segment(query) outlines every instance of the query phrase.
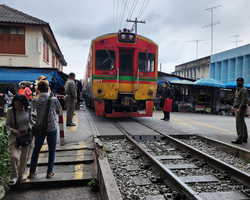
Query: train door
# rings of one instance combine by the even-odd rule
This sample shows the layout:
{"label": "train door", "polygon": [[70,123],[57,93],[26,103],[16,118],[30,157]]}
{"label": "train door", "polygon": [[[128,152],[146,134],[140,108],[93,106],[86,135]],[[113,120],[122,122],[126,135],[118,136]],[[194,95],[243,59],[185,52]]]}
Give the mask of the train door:
{"label": "train door", "polygon": [[133,57],[134,51],[132,50],[120,50],[119,53],[119,93],[133,93]]}

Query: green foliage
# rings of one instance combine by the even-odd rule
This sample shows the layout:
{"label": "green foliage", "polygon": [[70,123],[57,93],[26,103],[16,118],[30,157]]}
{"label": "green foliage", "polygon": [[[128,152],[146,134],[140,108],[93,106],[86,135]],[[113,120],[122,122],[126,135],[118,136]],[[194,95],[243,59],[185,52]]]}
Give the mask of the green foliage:
{"label": "green foliage", "polygon": [[92,190],[95,191],[99,190],[99,184],[98,173],[88,184],[88,186],[92,187]]}
{"label": "green foliage", "polygon": [[104,145],[103,148],[107,156],[109,154],[108,150]]}
{"label": "green foliage", "polygon": [[0,122],[0,156],[0,181],[1,183],[8,173],[10,170],[10,163],[8,151],[8,137],[9,133],[6,129],[4,123],[5,125],[5,119],[1,121]]}

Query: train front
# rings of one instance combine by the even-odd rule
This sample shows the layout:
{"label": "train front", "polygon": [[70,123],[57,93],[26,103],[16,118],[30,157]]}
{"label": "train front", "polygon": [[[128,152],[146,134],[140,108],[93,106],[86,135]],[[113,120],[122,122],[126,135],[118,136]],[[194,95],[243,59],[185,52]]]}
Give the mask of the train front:
{"label": "train front", "polygon": [[93,90],[93,98],[96,111],[96,116],[117,117],[150,117],[153,113],[154,100],[157,87],[157,72],[158,46],[152,41],[142,36],[136,35],[125,30],[121,31],[116,34],[105,35],[93,40],[92,46],[93,62],[92,78]]}

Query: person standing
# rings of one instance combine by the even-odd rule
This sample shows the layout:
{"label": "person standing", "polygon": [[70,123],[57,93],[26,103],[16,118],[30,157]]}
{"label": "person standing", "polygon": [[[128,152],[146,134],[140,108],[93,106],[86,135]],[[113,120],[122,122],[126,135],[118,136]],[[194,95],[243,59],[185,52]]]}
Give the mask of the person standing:
{"label": "person standing", "polygon": [[18,94],[22,95],[25,87],[25,83],[26,82],[22,81],[19,83],[20,90],[19,88]]}
{"label": "person standing", "polygon": [[[39,93],[38,86],[38,82],[42,80],[47,80],[48,78],[48,76],[46,77],[42,75],[40,75],[36,81],[35,84],[35,91],[36,97]],[[51,94],[51,91],[49,86],[49,92],[48,90],[49,94]]]}
{"label": "person standing", "polygon": [[237,136],[236,140],[232,140],[231,142],[235,144],[242,144],[242,142],[247,143],[248,136],[247,127],[245,121],[245,117],[247,108],[248,96],[247,90],[244,86],[244,80],[242,77],[240,77],[236,79],[237,84],[237,88],[238,87],[235,93],[233,108],[230,110],[235,113],[236,119],[236,124]]}
{"label": "person standing", "polygon": [[75,106],[75,109],[79,109],[80,107],[80,98],[82,90],[82,84],[79,80],[75,80],[77,95],[77,102]]}
{"label": "person standing", "polygon": [[[33,178],[36,174],[36,169],[40,151],[46,136],[47,140],[49,152],[48,165],[46,178],[51,178],[54,174],[53,170],[55,157],[57,138],[57,130],[58,124],[57,115],[59,114],[61,107],[60,103],[57,98],[53,97],[52,97],[50,102],[50,106],[48,115],[47,120],[47,127],[46,132],[44,135],[35,138],[35,146],[32,153],[30,168],[30,173],[28,177],[29,178]],[[39,93],[37,97],[37,98],[32,100],[31,105],[35,108],[37,113],[36,124],[38,126],[42,125],[46,114],[47,106],[49,102],[49,92],[48,94],[49,85],[47,80],[42,80],[38,82],[38,87]]]}
{"label": "person standing", "polygon": [[72,121],[75,109],[75,105],[77,102],[76,84],[75,83],[75,75],[74,73],[70,73],[69,75],[69,79],[68,80],[65,84],[65,93],[64,100],[67,107],[67,113],[66,122],[66,126],[76,126],[76,124]]}
{"label": "person standing", "polygon": [[[6,123],[6,127],[9,131],[10,132],[9,137],[9,149],[8,151],[10,159],[11,173],[9,183],[9,185],[15,185],[17,180],[17,179],[22,183],[26,182],[26,177],[24,176],[28,159],[32,150],[33,142],[26,146],[21,147],[17,146],[16,138],[23,134],[27,134],[27,130],[28,132],[31,123],[33,126],[33,122],[31,118],[31,110],[29,106],[29,104],[25,96],[23,95],[18,95],[18,94],[14,96],[12,103],[12,107],[9,108],[7,112]],[[18,160],[19,162],[19,168],[18,165]]]}
{"label": "person standing", "polygon": [[30,103],[31,102],[32,96],[33,92],[32,94],[31,88],[32,82],[27,81],[25,84],[26,87],[25,88],[23,92],[23,94],[27,99]]}
{"label": "person standing", "polygon": [[163,92],[160,97],[161,101],[161,106],[162,104],[164,116],[161,120],[169,121],[170,117],[170,112],[164,111],[165,110],[164,108],[167,106],[164,104],[168,103],[166,101],[166,99],[171,99],[172,97],[171,90],[167,81],[165,81],[164,84],[165,88],[164,86]]}

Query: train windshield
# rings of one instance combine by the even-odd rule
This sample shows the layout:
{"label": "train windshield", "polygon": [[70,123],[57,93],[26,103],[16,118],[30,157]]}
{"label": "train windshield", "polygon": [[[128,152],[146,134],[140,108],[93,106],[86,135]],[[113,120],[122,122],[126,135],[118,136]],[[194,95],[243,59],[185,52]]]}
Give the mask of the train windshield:
{"label": "train windshield", "polygon": [[101,70],[114,70],[115,68],[114,63],[115,65],[115,52],[110,50],[104,49],[106,50],[97,50],[96,53],[96,69]]}
{"label": "train windshield", "polygon": [[146,52],[142,52],[138,53],[138,69],[143,72],[154,72],[155,68],[155,54]]}
{"label": "train windshield", "polygon": [[132,71],[133,61],[133,52],[127,51],[120,51],[120,62],[119,67],[120,65],[120,70],[124,72],[130,72]]}

